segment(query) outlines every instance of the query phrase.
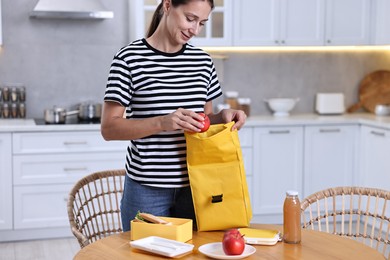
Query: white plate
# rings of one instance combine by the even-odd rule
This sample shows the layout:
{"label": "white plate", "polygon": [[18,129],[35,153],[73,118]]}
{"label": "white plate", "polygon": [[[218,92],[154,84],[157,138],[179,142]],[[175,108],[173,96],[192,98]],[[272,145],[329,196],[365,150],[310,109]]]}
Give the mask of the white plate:
{"label": "white plate", "polygon": [[141,239],[135,240],[130,242],[130,245],[135,248],[143,250],[157,254],[169,257],[175,257],[193,251],[194,245],[189,244],[173,240],[155,236],[151,236]]}
{"label": "white plate", "polygon": [[211,243],[200,246],[198,250],[203,254],[209,257],[217,259],[242,259],[247,257],[255,253],[257,248],[253,248],[255,247],[249,245],[245,245],[245,247],[244,252],[240,255],[226,255],[223,250],[222,243],[223,242],[214,242],[216,243]]}

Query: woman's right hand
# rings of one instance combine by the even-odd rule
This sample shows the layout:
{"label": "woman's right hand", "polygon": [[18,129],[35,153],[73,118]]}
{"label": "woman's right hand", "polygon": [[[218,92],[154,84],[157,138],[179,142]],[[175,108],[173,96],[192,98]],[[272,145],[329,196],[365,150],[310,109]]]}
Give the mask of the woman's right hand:
{"label": "woman's right hand", "polygon": [[179,130],[179,129],[190,132],[200,132],[204,125],[203,126],[204,117],[193,111],[181,108],[179,108],[174,112],[165,116],[163,116],[161,122],[161,126],[164,131],[168,131]]}

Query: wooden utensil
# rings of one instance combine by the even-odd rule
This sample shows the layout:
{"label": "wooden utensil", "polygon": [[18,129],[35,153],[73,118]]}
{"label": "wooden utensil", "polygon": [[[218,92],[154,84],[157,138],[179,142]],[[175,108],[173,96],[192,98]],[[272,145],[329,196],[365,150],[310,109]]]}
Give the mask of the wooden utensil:
{"label": "wooden utensil", "polygon": [[390,104],[390,71],[383,70],[379,70],[371,73],[365,76],[362,80],[359,85],[359,102],[355,104],[348,108],[348,112],[352,113],[362,107],[371,113],[375,113],[375,106],[378,104]]}

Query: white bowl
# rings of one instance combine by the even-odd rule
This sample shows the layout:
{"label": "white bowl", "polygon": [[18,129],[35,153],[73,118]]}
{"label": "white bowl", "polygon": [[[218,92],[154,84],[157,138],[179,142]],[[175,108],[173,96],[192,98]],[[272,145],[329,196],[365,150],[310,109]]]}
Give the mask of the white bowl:
{"label": "white bowl", "polygon": [[267,102],[270,108],[273,112],[273,115],[276,116],[288,116],[290,112],[295,106],[296,104],[299,100],[298,98],[270,98],[272,99],[265,100],[263,101]]}

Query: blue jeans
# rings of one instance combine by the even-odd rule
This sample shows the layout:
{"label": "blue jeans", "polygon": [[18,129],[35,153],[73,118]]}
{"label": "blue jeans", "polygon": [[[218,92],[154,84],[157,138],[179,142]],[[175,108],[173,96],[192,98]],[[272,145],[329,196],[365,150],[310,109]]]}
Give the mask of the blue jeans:
{"label": "blue jeans", "polygon": [[121,202],[121,215],[123,231],[130,231],[130,222],[136,215],[138,211],[152,214],[158,216],[174,217],[192,219],[194,224],[194,229],[196,229],[196,222],[192,199],[191,191],[190,187],[176,188],[161,188],[142,185],[126,176],[125,179],[123,196]]}

